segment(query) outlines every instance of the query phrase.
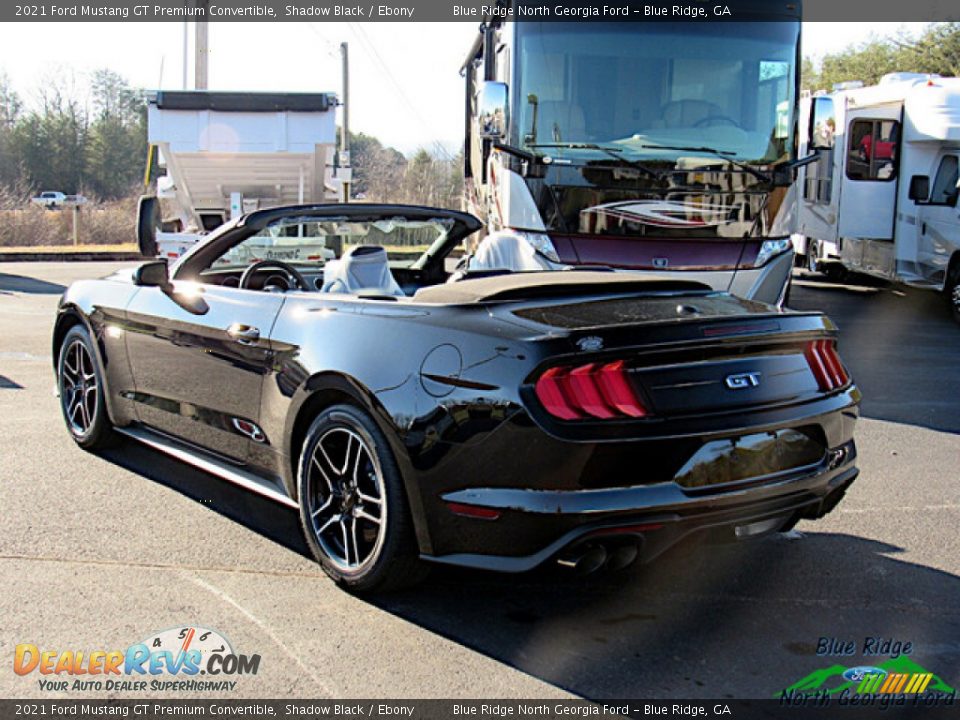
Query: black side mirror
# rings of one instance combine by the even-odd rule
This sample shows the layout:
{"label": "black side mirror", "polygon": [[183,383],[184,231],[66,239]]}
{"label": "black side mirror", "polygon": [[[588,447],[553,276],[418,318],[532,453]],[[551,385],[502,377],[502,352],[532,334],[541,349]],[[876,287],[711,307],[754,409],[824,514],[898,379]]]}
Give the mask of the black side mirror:
{"label": "black side mirror", "polygon": [[137,240],[140,251],[143,256],[149,258],[155,258],[158,253],[156,238],[157,228],[160,224],[160,211],[158,197],[145,195],[138,200],[137,223]]}
{"label": "black side mirror", "polygon": [[135,285],[143,287],[151,287],[168,288],[170,284],[167,260],[158,260],[145,263],[139,266],[134,272],[133,279]]}
{"label": "black side mirror", "polygon": [[930,192],[930,183],[929,176],[923,175],[915,175],[911,177],[908,193],[909,199],[917,203],[923,203],[928,201]]}

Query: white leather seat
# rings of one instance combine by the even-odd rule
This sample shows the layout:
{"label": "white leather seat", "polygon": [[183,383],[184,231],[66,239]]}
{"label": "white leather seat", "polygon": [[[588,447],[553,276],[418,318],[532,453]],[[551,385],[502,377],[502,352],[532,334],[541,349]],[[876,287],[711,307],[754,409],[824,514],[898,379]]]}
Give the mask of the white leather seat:
{"label": "white leather seat", "polygon": [[374,245],[364,245],[351,248],[341,259],[329,261],[324,265],[324,283],[321,292],[353,294],[373,294],[399,296],[405,295],[390,272],[387,252],[383,247]]}
{"label": "white leather seat", "polygon": [[[502,230],[490,234],[482,240],[473,256],[468,259],[467,274],[472,271],[487,271],[504,270],[512,272],[527,272],[563,269],[564,265],[554,263],[538,253],[531,244],[518,235],[508,230]],[[450,279],[460,279],[455,275]]]}

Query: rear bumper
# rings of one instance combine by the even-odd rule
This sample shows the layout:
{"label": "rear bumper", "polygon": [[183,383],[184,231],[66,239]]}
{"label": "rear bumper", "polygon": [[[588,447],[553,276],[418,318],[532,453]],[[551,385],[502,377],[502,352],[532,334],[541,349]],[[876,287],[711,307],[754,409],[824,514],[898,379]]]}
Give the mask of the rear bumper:
{"label": "rear bumper", "polygon": [[728,486],[715,486],[691,491],[671,482],[647,486],[563,491],[510,488],[485,488],[463,489],[442,495],[444,501],[500,512],[497,520],[462,519],[471,526],[467,533],[478,539],[485,533],[477,526],[479,522],[498,535],[501,543],[512,538],[518,547],[529,546],[529,537],[552,538],[533,551],[518,556],[466,553],[423,555],[424,559],[441,563],[507,572],[524,572],[539,566],[565,550],[601,537],[604,541],[629,539],[640,544],[639,560],[646,563],[693,533],[736,528],[769,520],[783,519],[773,527],[788,526],[800,519],[816,519],[831,511],[857,476],[855,444],[852,440],[830,450],[819,465],[774,476],[747,480]]}

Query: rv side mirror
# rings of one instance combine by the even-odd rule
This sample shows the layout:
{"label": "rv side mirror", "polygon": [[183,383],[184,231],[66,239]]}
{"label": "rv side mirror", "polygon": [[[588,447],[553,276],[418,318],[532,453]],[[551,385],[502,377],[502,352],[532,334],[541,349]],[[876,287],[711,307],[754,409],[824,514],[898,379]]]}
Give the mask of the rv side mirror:
{"label": "rv side mirror", "polygon": [[480,86],[477,101],[477,112],[480,138],[500,141],[505,138],[507,132],[508,116],[508,89],[506,83],[491,81],[485,81]]}
{"label": "rv side mirror", "polygon": [[836,124],[833,99],[825,96],[814,97],[812,102],[811,119],[809,127],[808,146],[810,150],[828,150],[834,146],[836,129]]}
{"label": "rv side mirror", "polygon": [[927,202],[930,194],[929,182],[929,176],[923,175],[915,175],[911,177],[908,194],[909,199],[917,203],[922,203]]}
{"label": "rv side mirror", "polygon": [[134,284],[143,287],[151,287],[168,288],[170,284],[167,261],[165,260],[158,260],[145,263],[136,268],[133,276]]}

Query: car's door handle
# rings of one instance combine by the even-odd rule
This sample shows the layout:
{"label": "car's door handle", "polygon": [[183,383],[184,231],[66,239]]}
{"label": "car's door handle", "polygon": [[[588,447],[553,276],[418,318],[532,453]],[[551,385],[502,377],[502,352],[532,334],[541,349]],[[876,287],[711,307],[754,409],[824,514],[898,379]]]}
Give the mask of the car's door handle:
{"label": "car's door handle", "polygon": [[260,332],[258,328],[238,323],[233,323],[227,330],[227,334],[233,339],[242,344],[254,344],[259,340]]}

